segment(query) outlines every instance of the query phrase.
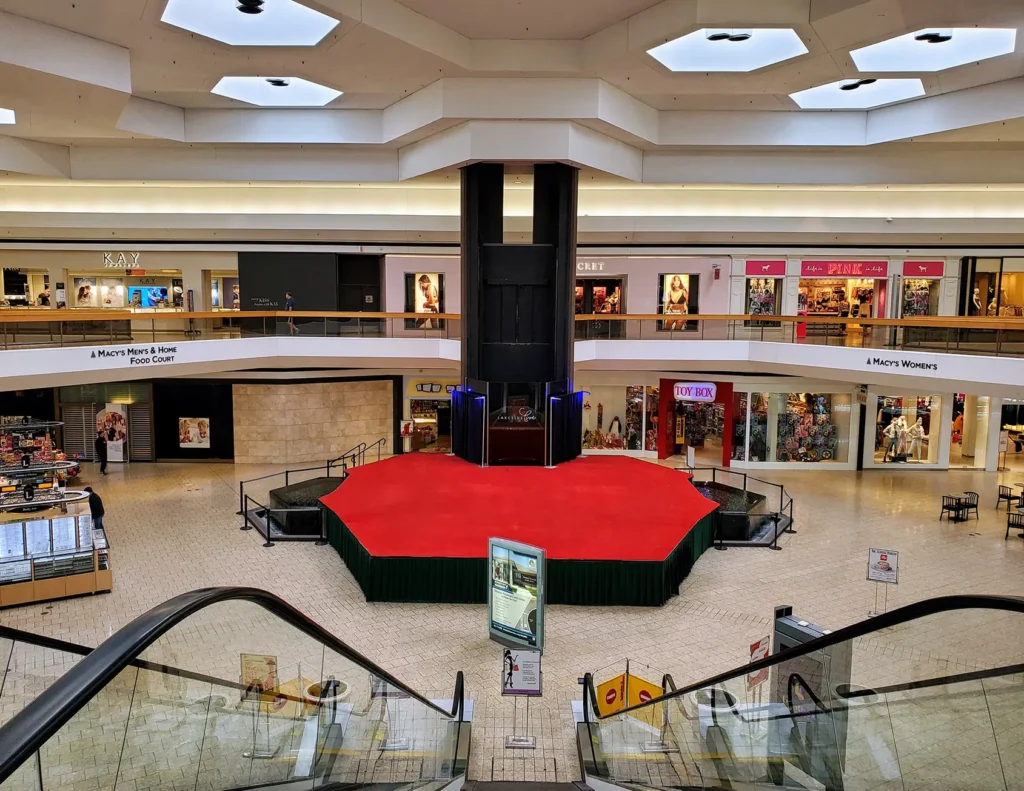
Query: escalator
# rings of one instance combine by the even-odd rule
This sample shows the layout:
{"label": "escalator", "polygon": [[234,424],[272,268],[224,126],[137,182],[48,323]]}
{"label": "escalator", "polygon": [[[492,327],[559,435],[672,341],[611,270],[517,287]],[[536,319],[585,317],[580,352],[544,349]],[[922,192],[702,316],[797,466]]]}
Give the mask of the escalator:
{"label": "escalator", "polygon": [[584,676],[583,697],[574,708],[583,784],[469,783],[466,778],[471,736],[461,672],[455,678],[451,699],[431,699],[416,693],[281,600],[255,588],[216,588],[185,593],[139,617],[94,650],[0,626],[0,789],[34,790],[229,791],[236,789],[431,791],[517,791],[629,788],[678,789],[821,789],[825,791],[995,790],[1024,791],[1024,739],[1019,716],[1024,709],[1024,599],[957,596],[919,602],[680,689],[666,675],[663,696],[613,713],[603,713],[590,675]]}
{"label": "escalator", "polygon": [[604,715],[591,676],[585,676],[582,706],[576,707],[577,741],[584,779],[588,784],[671,789],[821,789],[829,791],[940,789],[1024,791],[1024,742],[1021,719],[1024,704],[1024,599],[982,596],[954,596],[923,601],[837,631],[803,645],[677,690],[670,676],[664,679],[665,695],[646,703]]}
{"label": "escalator", "polygon": [[470,741],[461,672],[457,674],[451,700],[430,700],[416,693],[272,594],[247,587],[197,590],[171,599],[126,626],[94,650],[0,627],[0,788],[6,789],[150,789],[224,791],[231,789],[440,789],[464,777]]}

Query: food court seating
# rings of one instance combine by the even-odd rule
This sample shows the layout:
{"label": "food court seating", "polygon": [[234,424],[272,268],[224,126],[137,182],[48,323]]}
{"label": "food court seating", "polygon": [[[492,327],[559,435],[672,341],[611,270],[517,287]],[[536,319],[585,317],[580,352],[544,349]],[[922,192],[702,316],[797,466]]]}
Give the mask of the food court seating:
{"label": "food court seating", "polygon": [[1024,513],[1008,513],[1007,526],[1006,532],[1004,540],[1008,539],[1011,528],[1024,531]]}
{"label": "food court seating", "polygon": [[969,517],[970,512],[974,511],[976,518],[980,519],[980,516],[978,508],[979,502],[979,494],[975,492],[967,491],[961,500],[965,517]]}
{"label": "food court seating", "polygon": [[955,521],[959,521],[964,507],[964,504],[961,498],[953,495],[942,495],[942,508],[940,512],[940,522],[944,515]]}
{"label": "food court seating", "polygon": [[998,485],[997,510],[1004,499],[1007,503],[1007,512],[1009,513],[1010,504],[1020,505],[1021,496],[1015,495],[1011,487],[1003,485]]}

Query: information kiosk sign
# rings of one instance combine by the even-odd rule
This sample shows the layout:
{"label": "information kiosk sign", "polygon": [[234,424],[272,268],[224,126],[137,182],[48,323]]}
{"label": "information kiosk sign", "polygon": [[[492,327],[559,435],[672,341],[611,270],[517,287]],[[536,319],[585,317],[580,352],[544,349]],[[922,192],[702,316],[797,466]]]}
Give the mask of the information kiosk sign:
{"label": "information kiosk sign", "polygon": [[491,639],[508,646],[530,648],[542,651],[544,642],[544,598],[545,554],[543,549],[492,537],[489,541],[488,562],[488,628]]}

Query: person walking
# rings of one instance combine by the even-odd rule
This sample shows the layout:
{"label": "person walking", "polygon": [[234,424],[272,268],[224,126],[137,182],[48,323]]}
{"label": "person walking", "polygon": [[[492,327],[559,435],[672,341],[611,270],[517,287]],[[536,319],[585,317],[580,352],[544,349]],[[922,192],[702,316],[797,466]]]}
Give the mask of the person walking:
{"label": "person walking", "polygon": [[[290,292],[285,292],[286,299],[284,305],[284,310],[290,313],[295,311],[295,300]],[[298,334],[299,331],[292,317],[288,317],[289,334]]]}
{"label": "person walking", "polygon": [[102,499],[91,487],[85,487],[84,491],[89,493],[88,501],[94,529],[103,529],[103,518],[105,515],[105,511]]}
{"label": "person walking", "polygon": [[100,472],[103,476],[107,474],[107,462],[108,458],[107,447],[107,439],[104,430],[98,430],[94,443],[97,459],[100,463]]}

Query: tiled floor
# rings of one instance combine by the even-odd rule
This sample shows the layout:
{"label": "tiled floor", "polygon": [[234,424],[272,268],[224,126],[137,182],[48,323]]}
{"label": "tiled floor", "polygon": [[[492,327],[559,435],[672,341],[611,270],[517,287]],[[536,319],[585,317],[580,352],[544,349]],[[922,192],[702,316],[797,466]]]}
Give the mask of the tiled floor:
{"label": "tiled floor", "polygon": [[[269,472],[270,468],[209,464],[117,465],[102,480],[89,465],[82,477],[105,497],[114,579],[112,594],[0,611],[2,624],[95,645],[133,618],[175,594],[207,585],[249,585],[275,592],[404,681],[434,698],[450,697],[456,670],[464,670],[468,694],[477,704],[470,776],[476,779],[573,779],[579,775],[569,702],[579,697],[578,676],[630,660],[653,680],[670,671],[679,686],[747,662],[750,644],[769,633],[773,605],[790,603],[801,617],[834,628],[863,619],[873,604],[874,588],[865,579],[868,546],[900,550],[900,584],[888,593],[889,609],[920,599],[954,593],[1024,594],[1024,540],[1004,540],[1006,512],[993,509],[996,485],[1021,479],[1020,473],[895,471],[862,473],[830,472],[771,473],[763,477],[785,484],[796,501],[797,534],[785,536],[783,552],[744,548],[704,554],[677,597],[661,609],[551,607],[548,612],[543,698],[530,704],[531,730],[538,740],[537,751],[514,753],[503,748],[503,737],[512,731],[512,702],[499,696],[500,648],[487,638],[484,606],[368,604],[334,550],[309,544],[283,544],[264,550],[258,534],[238,530],[237,480]],[[296,662],[314,663],[299,645],[266,646],[257,628],[226,611],[204,636],[217,633],[221,650],[191,648],[204,623],[180,627],[178,638],[155,645],[150,656],[194,670],[236,674],[239,651],[296,653]],[[909,668],[922,661],[969,669],[992,657],[1015,656],[1024,632],[1004,620],[990,630],[969,629],[951,637],[949,625],[916,634],[911,642],[920,652],[902,655]],[[982,493],[981,519],[959,524],[937,521],[940,494],[966,490]],[[877,650],[889,653],[893,647],[883,640]]]}

